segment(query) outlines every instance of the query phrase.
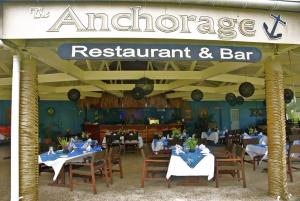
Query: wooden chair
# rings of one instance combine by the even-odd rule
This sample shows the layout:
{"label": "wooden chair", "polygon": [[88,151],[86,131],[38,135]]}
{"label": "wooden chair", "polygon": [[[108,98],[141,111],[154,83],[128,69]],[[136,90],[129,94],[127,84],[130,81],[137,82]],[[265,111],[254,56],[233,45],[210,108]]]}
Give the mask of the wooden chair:
{"label": "wooden chair", "polygon": [[[110,183],[113,184],[113,172],[120,172],[120,177],[122,180],[123,176],[122,162],[120,153],[121,151],[118,146],[113,146],[109,149],[108,154],[108,166],[110,179]],[[118,169],[114,169],[115,166],[118,166]]]}
{"label": "wooden chair", "polygon": [[218,158],[217,157],[216,162],[215,176],[216,186],[218,189],[219,185],[220,174],[232,174],[234,179],[236,174],[237,176],[238,182],[241,178],[240,177],[242,173],[243,187],[246,188],[246,181],[244,167],[244,156],[245,152],[244,148],[238,145],[237,147],[236,145],[236,150],[235,155],[229,158]]}
{"label": "wooden chair", "polygon": [[129,132],[131,133],[127,133],[124,137],[124,152],[130,150],[129,148],[133,149],[132,150],[137,152],[138,150],[139,141],[138,140],[138,133],[136,132]]}
{"label": "wooden chair", "polygon": [[144,149],[139,149],[141,150],[141,154],[143,158],[142,172],[141,183],[141,188],[144,188],[144,184],[146,180],[162,180],[167,181],[168,187],[170,187],[170,181],[166,179],[166,174],[167,172],[170,159],[170,154],[165,155],[165,154],[149,155],[148,153],[146,156]]}
{"label": "wooden chair", "polygon": [[76,176],[84,178],[84,182],[85,181],[89,180],[93,190],[94,195],[95,194],[97,193],[96,188],[96,174],[102,174],[104,171],[105,180],[107,188],[109,186],[108,169],[107,160],[107,156],[105,151],[100,151],[94,153],[91,159],[86,160],[83,162],[74,162],[69,164],[69,168],[70,186],[70,190],[73,191],[73,188],[75,183],[73,177],[77,177]]}
{"label": "wooden chair", "polygon": [[293,144],[294,141],[300,140],[300,134],[292,134],[294,135],[289,135],[287,139],[287,140],[290,145]]}
{"label": "wooden chair", "polygon": [[[256,168],[256,165],[257,167],[259,163],[264,156],[265,155],[256,155],[258,156],[254,156],[253,159],[249,160],[245,160],[244,158],[244,162],[247,162],[252,164],[253,165],[253,169],[255,172]],[[259,144],[259,142],[258,138],[252,138],[248,139],[243,139],[242,142],[243,147],[246,148],[247,145],[252,144]]]}
{"label": "wooden chair", "polygon": [[289,151],[288,152],[287,161],[288,169],[288,173],[290,176],[290,181],[293,182],[292,168],[293,169],[299,170],[300,168],[300,167],[298,167],[292,166],[293,161],[294,162],[300,164],[300,144],[293,144],[295,145],[290,145]]}
{"label": "wooden chair", "polygon": [[227,144],[225,147],[225,151],[223,152],[218,152],[214,151],[214,154],[215,158],[230,158],[234,155],[235,155],[236,148],[236,144],[230,143],[231,144]]}

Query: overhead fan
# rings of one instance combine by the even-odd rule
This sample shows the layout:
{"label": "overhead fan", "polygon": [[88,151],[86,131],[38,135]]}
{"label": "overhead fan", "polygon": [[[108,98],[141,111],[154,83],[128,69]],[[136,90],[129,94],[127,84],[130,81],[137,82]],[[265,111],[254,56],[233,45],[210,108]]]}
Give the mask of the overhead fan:
{"label": "overhead fan", "polygon": [[236,105],[237,100],[235,99],[237,99],[235,95],[236,94],[231,93],[227,93],[225,96],[225,98],[226,102],[227,102],[232,106]]}
{"label": "overhead fan", "polygon": [[193,90],[191,94],[191,98],[195,101],[197,101],[197,102],[202,100],[203,96],[204,96],[202,91],[198,89],[194,90]]}
{"label": "overhead fan", "polygon": [[255,88],[253,84],[249,82],[246,82],[242,83],[239,87],[239,92],[242,96],[247,98],[248,97],[252,96],[254,94],[255,90]]}
{"label": "overhead fan", "polygon": [[139,87],[135,87],[131,92],[132,95],[134,99],[139,100],[143,98],[144,98],[145,94],[145,93],[143,89],[144,88]]}
{"label": "overhead fan", "polygon": [[135,87],[139,87],[143,89],[144,91],[144,95],[148,95],[153,91],[154,87],[154,80],[152,80],[148,78],[144,77],[145,78],[142,78],[136,81],[136,83]]}
{"label": "overhead fan", "polygon": [[244,102],[244,98],[242,96],[238,96],[236,99],[236,103],[239,105],[242,105]]}
{"label": "overhead fan", "polygon": [[76,102],[77,101],[80,99],[80,94],[79,90],[75,89],[70,89],[72,90],[69,90],[67,95],[69,100],[72,101]]}
{"label": "overhead fan", "polygon": [[290,103],[294,97],[294,92],[290,89],[284,89],[284,100],[286,104]]}

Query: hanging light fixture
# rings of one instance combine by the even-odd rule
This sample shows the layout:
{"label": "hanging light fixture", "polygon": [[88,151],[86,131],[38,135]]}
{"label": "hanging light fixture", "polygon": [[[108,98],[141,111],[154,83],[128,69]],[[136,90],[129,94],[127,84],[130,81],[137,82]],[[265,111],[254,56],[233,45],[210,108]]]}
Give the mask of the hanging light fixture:
{"label": "hanging light fixture", "polygon": [[67,95],[69,100],[72,101],[76,102],[77,101],[80,99],[80,91],[76,89],[73,89],[69,90]]}
{"label": "hanging light fixture", "polygon": [[135,87],[131,92],[133,98],[137,100],[142,100],[140,99],[144,98],[145,94],[144,90],[140,87]]}
{"label": "hanging light fixture", "polygon": [[238,96],[236,99],[236,103],[239,105],[242,105],[244,102],[244,98],[242,96]]}
{"label": "hanging light fixture", "polygon": [[284,100],[286,104],[290,103],[292,101],[294,97],[294,92],[290,89],[284,89]]}
{"label": "hanging light fixture", "polygon": [[255,90],[255,88],[253,84],[249,82],[246,82],[242,83],[239,87],[239,93],[242,95],[240,96],[246,97],[244,98],[250,97],[254,94]]}
{"label": "hanging light fixture", "polygon": [[200,101],[203,99],[203,95],[204,96],[202,91],[198,89],[194,90],[193,90],[191,94],[191,98],[195,101],[199,102]]}
{"label": "hanging light fixture", "polygon": [[225,98],[226,102],[230,104],[232,106],[236,105],[236,101],[237,102],[235,94],[231,93],[227,93],[225,96]]}
{"label": "hanging light fixture", "polygon": [[149,95],[154,89],[154,80],[152,80],[148,78],[144,77],[145,78],[142,78],[136,81],[135,87],[138,87],[143,89],[144,93],[144,95]]}

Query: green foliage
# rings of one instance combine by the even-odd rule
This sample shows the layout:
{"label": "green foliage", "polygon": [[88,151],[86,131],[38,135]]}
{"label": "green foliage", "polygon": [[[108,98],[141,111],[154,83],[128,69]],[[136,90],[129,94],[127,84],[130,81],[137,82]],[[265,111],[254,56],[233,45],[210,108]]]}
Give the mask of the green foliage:
{"label": "green foliage", "polygon": [[59,143],[62,148],[66,147],[67,145],[68,147],[69,142],[67,138],[61,137],[63,138],[59,137],[57,138]]}
{"label": "green foliage", "polygon": [[194,134],[191,138],[190,136],[186,141],[186,144],[189,149],[191,150],[195,150],[195,149],[197,145],[198,141],[195,137]]}
{"label": "green foliage", "polygon": [[181,137],[181,133],[180,129],[174,128],[172,128],[172,138],[180,138]]}

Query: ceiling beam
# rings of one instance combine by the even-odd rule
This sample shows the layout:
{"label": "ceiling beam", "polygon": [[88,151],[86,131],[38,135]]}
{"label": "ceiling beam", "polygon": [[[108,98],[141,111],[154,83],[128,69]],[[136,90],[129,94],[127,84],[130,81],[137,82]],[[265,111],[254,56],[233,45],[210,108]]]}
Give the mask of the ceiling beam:
{"label": "ceiling beam", "polygon": [[237,83],[250,82],[255,85],[265,85],[265,80],[262,78],[248,76],[244,76],[232,74],[223,74],[208,78],[207,80],[214,81],[226,82]]}
{"label": "ceiling beam", "polygon": [[[66,73],[79,80],[85,83],[93,85],[97,87],[101,90],[105,90],[105,83],[99,80],[100,81],[95,82],[91,82],[83,79],[84,77],[84,72],[86,72],[80,69],[80,68],[68,61],[60,59],[57,54],[50,50],[45,48],[28,48],[28,52],[34,57],[40,61],[62,72]],[[109,92],[119,97],[121,97],[124,95],[121,93],[119,93]]]}

